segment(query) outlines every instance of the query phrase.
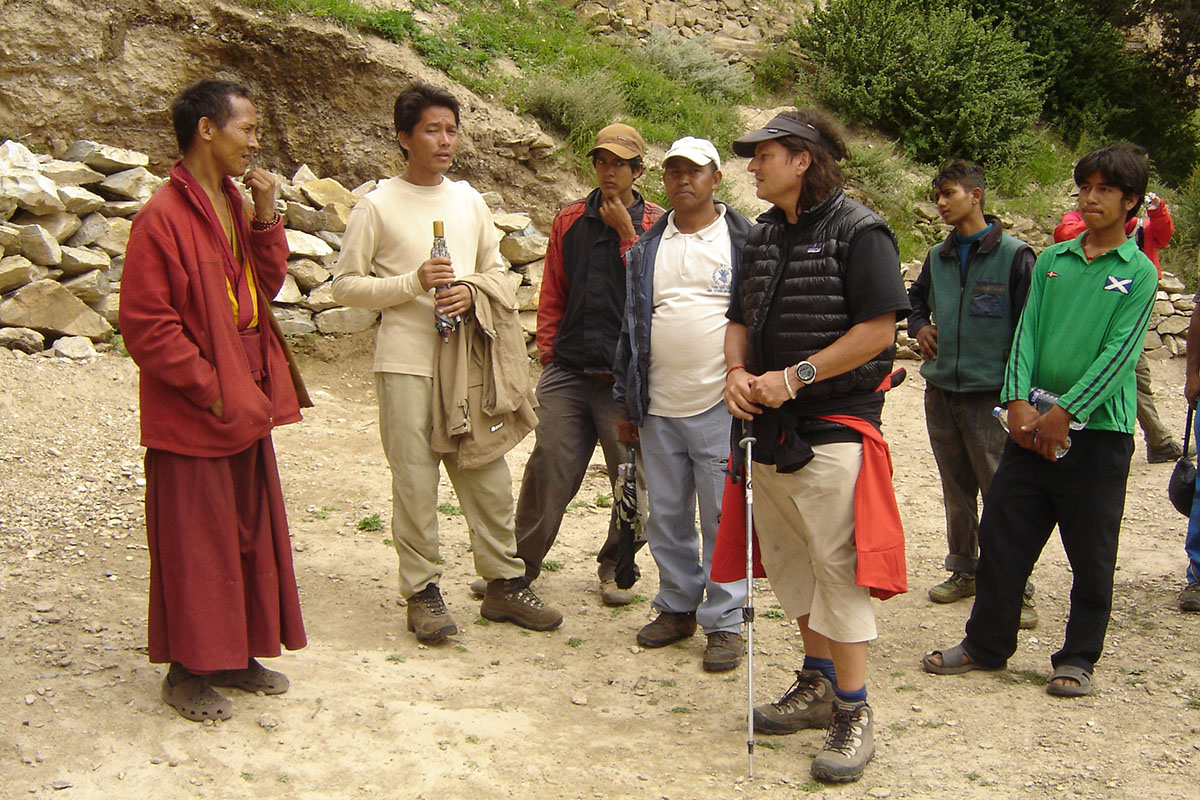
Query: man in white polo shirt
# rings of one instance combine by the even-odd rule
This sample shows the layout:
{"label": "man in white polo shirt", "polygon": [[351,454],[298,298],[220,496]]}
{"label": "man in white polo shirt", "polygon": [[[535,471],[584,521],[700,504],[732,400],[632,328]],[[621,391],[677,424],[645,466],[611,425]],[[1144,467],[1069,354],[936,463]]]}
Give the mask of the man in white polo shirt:
{"label": "man in white polo shirt", "polygon": [[[662,647],[693,635],[698,623],[708,637],[702,666],[709,671],[726,671],[739,665],[744,651],[741,628],[746,582],[715,583],[708,579],[717,531],[732,419],[722,399],[725,384],[724,335],[731,288],[751,222],[735,210],[713,199],[721,178],[719,154],[708,140],[686,137],[675,142],[664,156],[664,186],[673,210],[644,233],[626,257],[628,267],[625,318],[616,354],[614,395],[623,405],[622,440],[640,436],[650,508],[646,534],[661,578],[654,604],[659,616],[640,630],[636,640],[646,648]],[[698,503],[701,532],[694,526]]]}

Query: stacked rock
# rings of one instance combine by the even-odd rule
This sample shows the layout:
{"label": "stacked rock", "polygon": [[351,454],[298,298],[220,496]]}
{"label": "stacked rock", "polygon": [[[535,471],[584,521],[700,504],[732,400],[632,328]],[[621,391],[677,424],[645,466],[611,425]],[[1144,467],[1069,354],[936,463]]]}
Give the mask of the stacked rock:
{"label": "stacked rock", "polygon": [[[94,356],[93,343],[108,342],[118,324],[120,282],[132,218],[164,180],[147,171],[147,155],[88,141],[75,142],[59,159],[34,153],[16,141],[0,143],[0,347],[35,354],[52,345],[52,352],[69,357]],[[303,165],[291,179],[276,175],[279,188],[278,209],[284,217],[290,255],[287,279],[272,304],[283,331],[292,335],[352,333],[371,328],[379,318],[378,311],[342,307],[332,300],[331,279],[350,211],[357,200],[375,187],[373,180],[350,191],[333,178],[321,178]],[[484,196],[494,211],[503,257],[519,299],[528,342],[533,336],[546,237],[534,228],[527,213],[503,213],[501,195],[491,191]]]}

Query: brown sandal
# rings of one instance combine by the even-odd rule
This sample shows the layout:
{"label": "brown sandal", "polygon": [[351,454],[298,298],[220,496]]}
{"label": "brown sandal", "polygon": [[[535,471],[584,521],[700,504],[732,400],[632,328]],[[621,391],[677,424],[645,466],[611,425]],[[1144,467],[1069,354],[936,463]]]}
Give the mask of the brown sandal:
{"label": "brown sandal", "polygon": [[164,702],[175,709],[183,717],[190,720],[200,722],[207,720],[226,720],[232,717],[232,701],[214,690],[203,676],[194,675],[172,685],[169,678],[165,677],[162,684],[161,696]]}
{"label": "brown sandal", "polygon": [[282,694],[290,688],[290,681],[283,673],[265,668],[251,657],[248,667],[243,669],[219,671],[208,676],[208,682],[211,686],[237,688],[250,693],[262,692],[267,695]]}

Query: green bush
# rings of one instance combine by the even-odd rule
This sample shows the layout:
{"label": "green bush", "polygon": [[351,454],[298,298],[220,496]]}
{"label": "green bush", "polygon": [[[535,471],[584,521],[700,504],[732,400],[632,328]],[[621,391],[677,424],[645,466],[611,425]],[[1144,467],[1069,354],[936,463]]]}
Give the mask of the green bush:
{"label": "green bush", "polygon": [[1025,44],[1014,39],[1007,24],[981,24],[949,0],[832,0],[826,5],[816,5],[807,20],[797,25],[795,35],[802,48],[812,54],[817,64],[817,91],[823,100],[853,120],[872,124],[897,137],[916,158],[934,161],[951,154],[987,163],[994,162],[1016,136],[1034,124],[1042,104],[1042,83],[1034,74]]}
{"label": "green bush", "polygon": [[577,150],[588,150],[598,131],[621,114],[624,108],[623,101],[606,76],[595,74],[581,79],[569,80],[549,74],[533,76],[519,93],[518,98],[521,108],[563,136]]}
{"label": "green bush", "polygon": [[705,44],[705,38],[686,39],[662,26],[654,26],[644,45],[646,57],[661,69],[664,74],[685,85],[714,102],[742,102],[749,94],[753,83],[750,73],[743,68],[731,64]]}

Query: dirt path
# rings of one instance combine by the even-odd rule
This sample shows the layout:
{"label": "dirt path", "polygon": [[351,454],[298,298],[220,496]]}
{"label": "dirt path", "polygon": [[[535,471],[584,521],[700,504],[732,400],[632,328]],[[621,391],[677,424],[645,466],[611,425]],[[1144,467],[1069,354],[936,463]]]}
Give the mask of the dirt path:
{"label": "dirt path", "polygon": [[[538,634],[481,620],[466,587],[473,575],[463,519],[444,506],[444,594],[463,632],[446,646],[426,649],[405,632],[388,532],[356,530],[364,516],[389,517],[389,478],[379,445],[369,370],[369,337],[317,342],[304,367],[318,404],[303,422],[275,433],[311,646],[278,660],[294,684],[284,697],[235,696],[235,718],[208,728],[184,721],[157,699],[161,668],[148,664],[144,652],[147,564],[141,503],[141,452],[136,446],[136,369],[129,360],[109,355],[89,364],[15,357],[0,349],[0,543],[0,797],[46,797],[552,798],[847,797],[1195,798],[1200,766],[1200,617],[1182,617],[1173,607],[1183,571],[1182,518],[1169,508],[1163,492],[1170,465],[1147,466],[1140,441],[1132,470],[1108,649],[1097,673],[1099,695],[1074,702],[1051,699],[1041,690],[1064,625],[1069,576],[1061,548],[1052,543],[1035,572],[1042,626],[1020,635],[1020,648],[1005,673],[936,678],[920,671],[921,652],[958,641],[969,606],[935,607],[924,594],[941,577],[944,539],[939,483],[924,431],[919,378],[890,394],[885,420],[909,542],[910,593],[879,605],[881,639],[872,648],[870,691],[878,719],[878,756],[860,784],[834,788],[808,782],[808,763],[822,740],[816,731],[758,741],[755,778],[746,779],[745,668],[715,677],[699,669],[703,638],[655,652],[636,649],[633,634],[652,614],[648,600],[617,611],[599,604],[592,562],[609,511],[594,502],[609,491],[601,470],[594,466],[551,556],[563,566],[539,580],[541,594],[567,614],[560,631]],[[759,589],[756,672],[759,703],[786,689],[801,655],[793,624],[781,619],[764,581]],[[1176,428],[1182,419],[1182,363],[1154,364],[1162,413]],[[647,553],[637,591],[652,598],[657,576]],[[516,484],[533,437],[509,457]],[[440,500],[455,503],[448,483]]]}

